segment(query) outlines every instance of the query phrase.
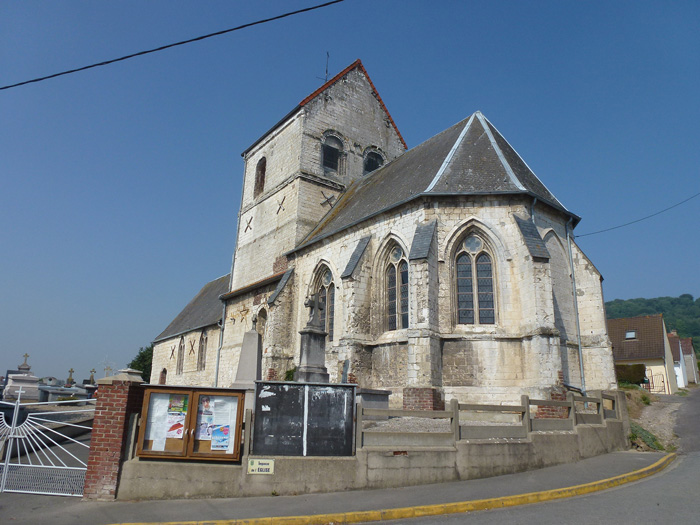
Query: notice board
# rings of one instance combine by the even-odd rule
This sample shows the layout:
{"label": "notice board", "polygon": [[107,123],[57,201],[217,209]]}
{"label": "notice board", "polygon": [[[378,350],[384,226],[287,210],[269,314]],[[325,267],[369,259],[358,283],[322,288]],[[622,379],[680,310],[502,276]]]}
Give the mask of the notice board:
{"label": "notice board", "polygon": [[253,455],[320,456],[348,456],[353,454],[355,391],[355,385],[281,382],[256,382],[255,416],[253,446]]}

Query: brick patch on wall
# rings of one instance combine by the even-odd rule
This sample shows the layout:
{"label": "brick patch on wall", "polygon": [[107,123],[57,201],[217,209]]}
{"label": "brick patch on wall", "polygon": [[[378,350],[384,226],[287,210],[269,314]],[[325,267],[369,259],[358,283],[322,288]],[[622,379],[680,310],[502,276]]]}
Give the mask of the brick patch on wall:
{"label": "brick patch on wall", "polygon": [[403,390],[403,410],[445,410],[445,404],[443,392],[440,389],[431,387],[405,387]]}
{"label": "brick patch on wall", "polygon": [[273,264],[273,274],[288,270],[288,260],[286,256],[283,255],[276,258]]}
{"label": "brick patch on wall", "polygon": [[[567,419],[569,416],[569,409],[566,407],[561,407],[539,406],[535,415],[535,418],[542,419]],[[567,393],[563,386],[563,371],[559,370],[558,375],[557,386],[553,387],[550,392],[550,399],[557,401],[567,401]]]}

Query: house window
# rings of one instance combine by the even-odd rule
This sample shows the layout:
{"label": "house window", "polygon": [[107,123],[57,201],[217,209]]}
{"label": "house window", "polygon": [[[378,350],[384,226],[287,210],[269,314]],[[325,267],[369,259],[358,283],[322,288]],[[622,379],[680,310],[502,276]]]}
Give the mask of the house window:
{"label": "house window", "polygon": [[198,353],[197,358],[197,370],[201,371],[205,370],[206,364],[206,350],[208,338],[203,331],[200,336]]}
{"label": "house window", "polygon": [[378,153],[374,151],[369,151],[365,157],[364,162],[364,170],[363,168],[364,176],[374,171],[383,165],[384,161],[383,157]]}
{"label": "house window", "polygon": [[637,332],[634,330],[629,330],[631,331],[626,331],[625,335],[625,339],[628,340],[632,339],[636,339],[637,335]]}
{"label": "house window", "polygon": [[259,161],[256,167],[255,181],[254,188],[254,198],[258,197],[264,190],[266,169],[266,158],[264,157],[259,160]]}
{"label": "house window", "polygon": [[320,279],[316,287],[316,292],[319,297],[319,302],[324,305],[325,325],[325,329],[328,335],[328,340],[333,342],[334,336],[334,314],[335,292],[335,287],[332,274],[328,268],[324,266],[320,272]]}
{"label": "house window", "polygon": [[322,163],[324,172],[333,172],[338,173],[340,170],[341,154],[343,149],[342,142],[337,137],[331,136],[327,136],[322,145]]}
{"label": "house window", "polygon": [[495,324],[494,278],[492,260],[490,255],[483,250],[484,246],[480,238],[473,235],[466,238],[460,245],[455,259],[456,283],[457,324]]}
{"label": "house window", "polygon": [[386,314],[387,330],[391,331],[394,330],[407,328],[409,323],[408,308],[408,263],[402,249],[398,246],[394,246],[391,250],[389,256],[389,260],[385,271],[386,293]]}
{"label": "house window", "polygon": [[184,361],[184,357],[185,345],[184,336],[181,336],[178,348],[177,357],[176,370],[176,374],[179,375],[183,373]]}

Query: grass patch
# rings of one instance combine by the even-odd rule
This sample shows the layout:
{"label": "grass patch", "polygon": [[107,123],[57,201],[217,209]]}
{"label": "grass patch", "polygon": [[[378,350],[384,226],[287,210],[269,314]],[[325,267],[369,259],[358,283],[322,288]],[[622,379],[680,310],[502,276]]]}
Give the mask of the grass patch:
{"label": "grass patch", "polygon": [[684,389],[679,389],[677,393],[678,396],[683,397],[687,396],[688,395],[688,391]]}
{"label": "grass patch", "polygon": [[639,385],[623,381],[619,381],[618,384],[619,389],[624,390],[640,390],[641,388]]}
{"label": "grass patch", "polygon": [[630,434],[630,440],[634,443],[641,445],[642,443],[652,450],[661,451],[665,450],[663,446],[655,435],[641,427],[638,423],[630,422],[631,433]]}

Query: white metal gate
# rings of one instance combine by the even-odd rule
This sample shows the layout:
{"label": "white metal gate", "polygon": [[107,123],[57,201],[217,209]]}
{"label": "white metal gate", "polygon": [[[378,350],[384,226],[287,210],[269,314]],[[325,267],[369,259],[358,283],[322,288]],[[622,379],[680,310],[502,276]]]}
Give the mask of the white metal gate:
{"label": "white metal gate", "polygon": [[17,492],[47,495],[82,496],[88,457],[90,435],[96,400],[67,401],[20,404],[21,390],[15,403],[0,402],[0,407],[4,409],[0,415],[0,475],[0,492]]}

